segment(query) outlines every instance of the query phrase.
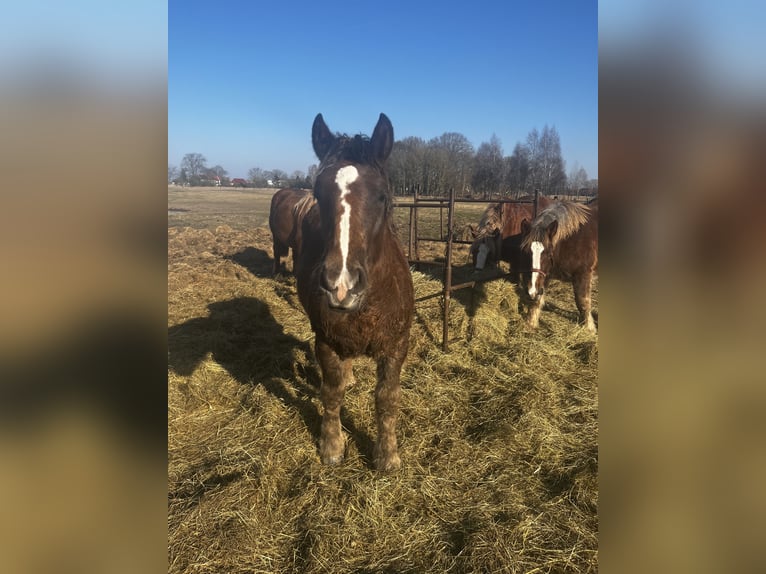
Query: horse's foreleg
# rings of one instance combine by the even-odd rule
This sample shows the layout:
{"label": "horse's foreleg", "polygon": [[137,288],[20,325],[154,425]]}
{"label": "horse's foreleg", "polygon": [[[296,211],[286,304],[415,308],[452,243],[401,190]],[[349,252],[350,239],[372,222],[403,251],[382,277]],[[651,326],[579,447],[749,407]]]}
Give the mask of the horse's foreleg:
{"label": "horse's foreleg", "polygon": [[323,377],[320,391],[320,395],[324,411],[321,424],[319,447],[321,461],[326,464],[336,464],[342,461],[344,457],[345,443],[341,428],[340,415],[345,389],[348,383],[353,380],[351,359],[341,360],[335,352],[324,342],[316,341],[316,355],[321,367]]}
{"label": "horse's foreleg", "polygon": [[596,332],[596,328],[593,316],[591,310],[591,305],[592,273],[584,273],[574,277],[572,281],[575,301],[579,314],[579,322],[587,327],[588,330],[594,333]]}
{"label": "horse's foreleg", "polygon": [[396,426],[400,397],[400,373],[403,359],[395,357],[382,357],[377,364],[377,373],[378,381],[375,392],[375,399],[378,435],[374,455],[375,467],[381,471],[388,471],[397,470],[401,464],[398,452],[398,445],[396,435]]}
{"label": "horse's foreleg", "polygon": [[542,308],[544,304],[544,295],[539,295],[534,301],[530,303],[529,308],[527,321],[530,327],[537,328],[539,324],[539,319]]}

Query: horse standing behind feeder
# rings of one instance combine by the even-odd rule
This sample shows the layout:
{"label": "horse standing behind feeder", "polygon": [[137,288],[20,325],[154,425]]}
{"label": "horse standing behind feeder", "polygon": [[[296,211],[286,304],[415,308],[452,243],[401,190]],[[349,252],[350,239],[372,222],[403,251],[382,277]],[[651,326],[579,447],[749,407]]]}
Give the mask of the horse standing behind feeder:
{"label": "horse standing behind feeder", "polygon": [[522,222],[522,254],[524,269],[522,276],[522,289],[530,304],[528,322],[530,326],[537,327],[544,300],[545,288],[550,277],[571,281],[581,324],[585,324],[591,332],[596,332],[596,326],[591,310],[591,294],[593,277],[597,271],[598,257],[598,204],[594,203],[587,206],[569,201],[559,201],[542,211],[531,223],[526,220]]}
{"label": "horse standing behind feeder", "polygon": [[410,329],[414,306],[414,290],[406,257],[395,231],[392,216],[392,198],[385,167],[394,143],[393,128],[388,118],[381,114],[371,137],[332,134],[319,113],[312,127],[312,144],[320,164],[313,191],[317,202],[303,220],[303,247],[299,253],[296,268],[298,294],[315,334],[315,352],[323,374],[320,395],[324,410],[320,431],[319,452],[322,463],[337,464],[344,458],[345,442],[341,428],[340,413],[346,387],[353,381],[352,359],[365,354],[377,361],[377,385],[375,391],[377,430],[374,463],[378,471],[396,470],[400,465],[396,434],[396,423],[400,398],[400,372],[408,351]]}
{"label": "horse standing behind feeder", "polygon": [[274,262],[273,271],[275,275],[281,270],[280,259],[288,255],[289,248],[293,253],[293,268],[297,259],[297,253],[301,250],[302,238],[301,228],[303,219],[315,202],[312,192],[308,190],[299,190],[286,188],[279,190],[272,196],[269,219],[269,225],[272,233]]}
{"label": "horse standing behind feeder", "polygon": [[[492,265],[501,260],[509,263],[513,281],[518,282],[519,271],[524,269],[521,257],[521,244],[522,236],[521,224],[524,219],[533,219],[534,210],[533,203],[497,203],[487,207],[480,221],[476,239],[470,247],[470,252],[476,270],[484,269],[485,265]],[[552,200],[542,196],[538,200],[538,208],[543,209],[551,204]]]}

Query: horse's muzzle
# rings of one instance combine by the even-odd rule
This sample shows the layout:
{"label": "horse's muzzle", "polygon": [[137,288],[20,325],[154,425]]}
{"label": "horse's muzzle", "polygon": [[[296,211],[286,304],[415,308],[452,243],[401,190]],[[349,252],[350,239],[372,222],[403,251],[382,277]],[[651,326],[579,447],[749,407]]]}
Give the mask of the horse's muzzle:
{"label": "horse's muzzle", "polygon": [[534,295],[530,293],[528,289],[527,288],[524,292],[528,300],[533,303],[538,301],[542,298],[544,294],[544,290],[542,289],[538,289],[534,294]]}
{"label": "horse's muzzle", "polygon": [[357,267],[351,272],[344,270],[339,274],[334,275],[325,267],[320,276],[320,290],[327,299],[330,308],[342,311],[353,311],[359,308],[363,300],[367,285],[366,274],[363,268]]}
{"label": "horse's muzzle", "polygon": [[357,294],[347,293],[343,299],[340,300],[336,290],[330,291],[326,289],[322,288],[323,293],[327,299],[328,304],[331,309],[335,310],[348,312],[357,310],[360,306],[362,301],[362,296]]}

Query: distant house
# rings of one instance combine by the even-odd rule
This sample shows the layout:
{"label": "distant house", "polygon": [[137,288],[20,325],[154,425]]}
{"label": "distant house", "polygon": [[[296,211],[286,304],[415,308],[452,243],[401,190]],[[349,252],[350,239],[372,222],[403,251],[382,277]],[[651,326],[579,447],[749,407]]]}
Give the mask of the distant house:
{"label": "distant house", "polygon": [[231,180],[231,186],[236,187],[241,187],[243,188],[248,187],[248,183],[245,179],[241,178],[235,178]]}
{"label": "distant house", "polygon": [[199,178],[199,185],[208,186],[217,186],[215,187],[221,186],[221,180],[220,176],[216,175],[213,173],[207,173]]}

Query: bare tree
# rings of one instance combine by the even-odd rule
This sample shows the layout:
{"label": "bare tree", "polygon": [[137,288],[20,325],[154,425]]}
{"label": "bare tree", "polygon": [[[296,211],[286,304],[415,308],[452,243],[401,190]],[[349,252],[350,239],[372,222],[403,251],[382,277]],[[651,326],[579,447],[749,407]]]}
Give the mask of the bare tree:
{"label": "bare tree", "polygon": [[505,174],[506,176],[506,185],[512,194],[518,196],[524,193],[527,189],[527,181],[529,177],[530,165],[530,155],[529,148],[521,143],[517,143],[511,156],[505,158],[506,168]]}
{"label": "bare tree", "polygon": [[179,176],[179,170],[176,166],[169,164],[168,165],[168,183],[175,181]]}
{"label": "bare tree", "polygon": [[408,137],[395,142],[388,164],[389,179],[395,192],[403,195],[412,193],[416,185],[422,191],[427,182],[425,161],[426,149],[426,143],[419,137]]}
{"label": "bare tree", "polygon": [[541,153],[540,148],[540,135],[537,128],[533,128],[528,134],[525,146],[528,156],[528,176],[525,183],[525,191],[528,193],[534,193],[535,189],[540,190],[542,182],[542,175],[538,159]]}
{"label": "bare tree", "polygon": [[477,192],[481,193],[487,198],[491,193],[500,191],[503,180],[504,163],[503,158],[503,151],[501,143],[497,136],[493,134],[489,142],[483,142],[479,147],[475,155],[472,181],[473,187]]}
{"label": "bare tree", "polygon": [[252,168],[248,171],[248,178],[252,183],[256,187],[265,187],[266,185],[267,175],[265,171],[260,168],[256,167]]}
{"label": "bare tree", "polygon": [[283,183],[287,181],[288,178],[287,173],[279,169],[276,169],[266,172],[267,178],[271,180],[273,185],[277,187],[281,187]]}
{"label": "bare tree", "polygon": [[552,195],[564,192],[566,188],[566,177],[564,163],[561,152],[559,135],[555,127],[550,127],[546,125],[543,130],[540,142],[540,155],[538,159],[542,180],[541,190],[548,195]]}
{"label": "bare tree", "polygon": [[308,167],[306,178],[307,183],[309,188],[313,187],[316,177],[318,173],[318,164],[313,164]]}
{"label": "bare tree", "polygon": [[300,170],[295,170],[291,175],[287,183],[290,187],[298,189],[305,188],[307,187],[307,183],[306,176],[304,172]]}
{"label": "bare tree", "polygon": [[180,165],[186,172],[187,177],[191,180],[202,176],[207,168],[206,166],[207,160],[202,154],[196,153],[188,153],[183,158]]}
{"label": "bare tree", "polygon": [[526,186],[529,193],[537,189],[542,193],[548,195],[553,195],[564,192],[566,185],[566,175],[564,171],[564,163],[561,154],[559,135],[555,127],[550,127],[546,124],[541,135],[535,127],[528,135],[526,147],[529,151],[530,168]]}
{"label": "bare tree", "polygon": [[226,177],[228,174],[227,170],[225,170],[222,166],[218,165],[217,165],[211,168],[210,167],[210,171],[222,179]]}
{"label": "bare tree", "polygon": [[460,195],[467,188],[471,178],[474,155],[474,147],[463,134],[452,132],[446,132],[440,136],[428,142],[428,154],[434,190],[441,195],[446,195],[450,188],[455,189]]}
{"label": "bare tree", "polygon": [[570,191],[570,194],[579,197],[581,189],[588,187],[588,176],[586,170],[579,166],[579,165],[576,161],[568,177],[568,187]]}

